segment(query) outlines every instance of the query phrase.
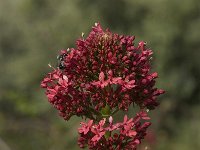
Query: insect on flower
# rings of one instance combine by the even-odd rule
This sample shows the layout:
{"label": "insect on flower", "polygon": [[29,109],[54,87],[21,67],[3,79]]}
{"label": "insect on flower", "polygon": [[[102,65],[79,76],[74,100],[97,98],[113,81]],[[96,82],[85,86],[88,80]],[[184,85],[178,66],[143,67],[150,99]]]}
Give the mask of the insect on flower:
{"label": "insect on flower", "polygon": [[66,54],[67,53],[63,53],[63,54],[57,56],[58,64],[58,68],[61,70],[65,69],[64,58],[65,60]]}

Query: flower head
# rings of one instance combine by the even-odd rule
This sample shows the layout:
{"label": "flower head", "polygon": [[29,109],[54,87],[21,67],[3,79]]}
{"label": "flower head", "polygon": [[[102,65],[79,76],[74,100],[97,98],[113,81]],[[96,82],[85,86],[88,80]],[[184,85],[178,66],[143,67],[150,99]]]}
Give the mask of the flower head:
{"label": "flower head", "polygon": [[[82,116],[86,116],[86,118],[92,118],[99,111],[107,105],[112,109],[118,109],[127,111],[131,104],[137,105],[142,108],[154,109],[158,104],[156,97],[164,92],[154,87],[157,76],[157,73],[150,73],[150,58],[152,54],[152,50],[146,48],[146,43],[142,41],[137,45],[134,44],[135,36],[125,36],[111,33],[108,29],[104,31],[99,24],[96,24],[86,39],[81,38],[76,41],[77,47],[66,50],[61,50],[60,55],[58,58],[60,62],[59,67],[45,77],[41,84],[42,87],[46,89],[46,94],[50,102],[53,106],[59,110],[60,114],[63,118],[68,120],[73,115]],[[90,113],[92,109],[94,113]]]}
{"label": "flower head", "polygon": [[[155,72],[151,73],[151,59],[153,51],[146,47],[146,43],[142,41],[137,44],[134,43],[135,37],[115,34],[108,30],[103,30],[99,23],[96,23],[89,35],[85,39],[82,37],[76,41],[76,48],[69,48],[66,50],[61,50],[59,55],[57,58],[59,62],[57,68],[53,68],[52,72],[48,73],[41,83],[41,87],[46,89],[46,95],[49,101],[59,112],[60,116],[67,120],[68,120],[74,115],[84,117],[89,120],[87,123],[81,122],[81,126],[78,130],[80,135],[78,143],[81,148],[88,146],[89,149],[107,149],[112,150],[131,149],[136,150],[137,145],[139,144],[146,134],[146,130],[151,124],[148,120],[150,119],[144,111],[146,109],[150,110],[158,106],[157,98],[159,95],[164,93],[164,91],[156,88],[155,85],[155,80],[159,75]],[[135,117],[129,119],[125,114],[123,122],[114,123],[112,115],[114,115],[118,110],[127,111],[131,105],[140,107],[140,111]]]}
{"label": "flower head", "polygon": [[[124,118],[124,122],[113,123],[113,118],[111,117],[107,120],[110,121],[106,124],[105,125],[106,120],[105,118],[99,122],[95,123],[91,120],[88,121],[88,123],[81,124],[81,128],[79,128],[79,134],[80,134],[79,141],[79,146],[84,145],[88,145],[89,149],[108,149],[114,150],[117,146],[119,150],[122,149],[136,149],[137,145],[141,143],[141,141],[144,137],[146,134],[146,129],[150,126],[150,122],[146,122],[139,113],[138,113],[135,118],[131,118],[129,119],[125,114]],[[85,126],[93,126],[87,129],[90,129],[88,130],[87,130],[87,134],[83,134],[85,133],[80,131],[85,130]]]}

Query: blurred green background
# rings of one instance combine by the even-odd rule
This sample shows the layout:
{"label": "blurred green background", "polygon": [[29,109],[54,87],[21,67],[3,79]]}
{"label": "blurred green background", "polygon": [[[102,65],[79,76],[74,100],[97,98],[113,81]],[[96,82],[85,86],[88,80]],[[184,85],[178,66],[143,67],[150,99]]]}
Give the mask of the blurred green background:
{"label": "blurred green background", "polygon": [[148,150],[152,149],[157,150],[187,150],[200,149],[200,59],[200,0],[194,0],[97,0],[10,0],[0,0],[0,105],[0,150],[75,150],[79,148],[76,143],[77,133],[77,129],[80,119],[72,118],[69,122],[65,122],[62,118],[58,117],[57,113],[47,101],[43,91],[40,87],[40,82],[49,70],[48,63],[56,66],[56,57],[60,49],[64,49],[75,46],[75,40],[80,37],[82,32],[88,33],[95,22],[100,22],[104,29],[108,27],[112,31],[120,34],[135,35],[137,41],[143,40],[147,42],[148,46],[154,50],[154,69],[158,72],[160,77],[157,81],[157,86],[166,90],[166,94],[158,99],[161,103],[158,109],[151,113],[154,123],[151,128],[151,138],[143,144],[149,146]]}

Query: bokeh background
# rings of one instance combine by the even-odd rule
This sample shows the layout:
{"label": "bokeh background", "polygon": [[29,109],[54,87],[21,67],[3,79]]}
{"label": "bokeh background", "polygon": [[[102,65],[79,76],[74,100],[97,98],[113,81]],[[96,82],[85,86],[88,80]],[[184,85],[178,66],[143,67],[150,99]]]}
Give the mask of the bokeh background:
{"label": "bokeh background", "polygon": [[[76,137],[80,119],[72,118],[69,122],[65,122],[62,118],[58,117],[57,113],[47,101],[43,91],[40,87],[40,82],[46,73],[50,71],[48,64],[56,65],[56,57],[60,49],[64,49],[75,46],[75,40],[80,37],[83,31],[87,36],[95,22],[100,22],[104,29],[109,27],[111,31],[121,34],[135,35],[137,41],[143,40],[147,42],[148,46],[154,50],[154,61],[153,68],[158,72],[160,77],[157,81],[157,86],[166,90],[168,92],[159,98],[161,104],[158,109],[150,113],[154,123],[151,127],[149,135],[143,146],[148,146],[148,150],[187,150],[200,149],[200,39],[200,0],[194,0],[97,0],[0,0],[0,150],[77,150]],[[128,115],[135,115],[132,111]]]}

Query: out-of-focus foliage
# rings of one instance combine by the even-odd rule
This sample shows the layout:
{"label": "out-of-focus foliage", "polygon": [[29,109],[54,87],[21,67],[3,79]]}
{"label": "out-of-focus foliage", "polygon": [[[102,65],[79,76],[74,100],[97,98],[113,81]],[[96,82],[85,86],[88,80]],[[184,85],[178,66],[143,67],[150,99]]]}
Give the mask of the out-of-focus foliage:
{"label": "out-of-focus foliage", "polygon": [[82,32],[88,33],[92,25],[96,22],[100,22],[104,28],[108,27],[115,33],[135,35],[137,40],[145,40],[150,47],[154,50],[155,54],[154,68],[158,71],[160,78],[157,83],[159,87],[163,88],[168,92],[162,98],[160,107],[152,114],[154,125],[152,128],[157,140],[151,148],[161,150],[177,150],[200,149],[200,105],[200,63],[199,59],[200,55],[200,0],[156,0],[152,1],[142,0],[98,0],[83,0],[61,0],[57,1],[51,0],[0,0],[0,61],[1,65],[0,72],[0,142],[0,150],[3,143],[12,150],[55,150],[78,149],[76,144],[77,128],[79,125],[75,118],[67,123],[57,116],[57,112],[48,104],[47,100],[39,86],[41,80],[49,69],[47,65],[49,63],[56,66],[56,56],[59,50],[75,46],[74,41],[81,36]]}

